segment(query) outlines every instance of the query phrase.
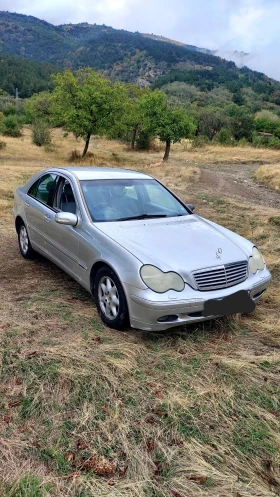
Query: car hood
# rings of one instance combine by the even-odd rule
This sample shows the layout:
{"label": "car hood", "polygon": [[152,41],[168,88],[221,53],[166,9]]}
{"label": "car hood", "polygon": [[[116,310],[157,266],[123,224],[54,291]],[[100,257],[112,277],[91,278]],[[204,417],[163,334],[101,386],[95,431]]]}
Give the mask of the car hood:
{"label": "car hood", "polygon": [[236,262],[247,260],[248,257],[243,247],[242,248],[227,236],[220,230],[195,214],[181,218],[167,218],[107,223],[98,223],[98,227],[104,233],[131,253],[143,263],[155,265],[165,272],[170,271],[177,271],[187,282],[189,273],[195,270]]}

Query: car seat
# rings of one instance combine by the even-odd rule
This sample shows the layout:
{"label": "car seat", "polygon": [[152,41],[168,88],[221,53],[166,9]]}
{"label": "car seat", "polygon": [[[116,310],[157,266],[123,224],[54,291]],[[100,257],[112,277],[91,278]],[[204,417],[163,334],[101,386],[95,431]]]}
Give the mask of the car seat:
{"label": "car seat", "polygon": [[61,197],[61,210],[65,212],[69,212],[75,214],[76,214],[76,204],[71,185],[68,183],[66,183],[63,188],[63,191]]}

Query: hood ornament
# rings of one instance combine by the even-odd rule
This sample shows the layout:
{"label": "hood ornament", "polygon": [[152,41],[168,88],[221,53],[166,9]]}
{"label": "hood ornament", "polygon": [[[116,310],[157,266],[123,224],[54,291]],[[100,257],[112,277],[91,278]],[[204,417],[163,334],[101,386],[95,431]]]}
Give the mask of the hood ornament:
{"label": "hood ornament", "polygon": [[219,247],[216,253],[216,257],[217,259],[221,259],[222,249],[220,248]]}

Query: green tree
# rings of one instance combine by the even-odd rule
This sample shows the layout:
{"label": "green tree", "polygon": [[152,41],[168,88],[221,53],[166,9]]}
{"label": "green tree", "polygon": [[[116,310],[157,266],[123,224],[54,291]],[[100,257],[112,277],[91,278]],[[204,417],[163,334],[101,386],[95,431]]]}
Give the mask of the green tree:
{"label": "green tree", "polygon": [[122,114],[125,97],[125,87],[120,83],[113,84],[108,80],[89,68],[79,70],[73,73],[67,69],[63,74],[54,75],[55,89],[52,98],[53,105],[52,108],[54,123],[59,124],[63,123],[65,129],[73,132],[85,140],[85,144],[82,156],[86,155],[90,141],[91,135],[96,134],[102,135],[107,134],[110,130],[120,118]]}
{"label": "green tree", "polygon": [[231,118],[231,128],[233,135],[236,140],[241,140],[239,139],[245,138],[251,141],[253,132],[255,128],[255,125],[253,117],[244,106],[240,107],[234,104],[233,104],[225,109],[225,114]]}
{"label": "green tree", "polygon": [[232,135],[231,130],[227,128],[222,128],[216,135],[214,141],[224,146],[227,146],[234,145],[234,139]]}
{"label": "green tree", "polygon": [[241,106],[245,104],[245,101],[242,94],[240,89],[239,89],[235,92],[234,92],[232,100],[236,105]]}
{"label": "green tree", "polygon": [[33,123],[38,120],[42,120],[46,122],[51,122],[51,104],[52,106],[51,94],[48,92],[40,92],[42,93],[32,95],[32,97],[27,100],[24,109],[25,114],[26,122]]}
{"label": "green tree", "polygon": [[182,107],[172,109],[168,104],[166,95],[160,91],[156,90],[150,94],[145,96],[141,100],[141,110],[143,122],[143,129],[148,130],[155,136],[159,137],[160,141],[165,142],[165,151],[163,160],[167,161],[169,157],[171,143],[180,142],[182,138],[186,138],[191,136],[195,130],[195,126],[191,118]]}
{"label": "green tree", "polygon": [[215,137],[218,132],[223,128],[230,128],[230,118],[224,114],[218,109],[209,107],[199,111],[196,118],[198,127],[198,131],[199,135],[207,136],[211,141]]}
{"label": "green tree", "polygon": [[141,105],[141,99],[146,95],[150,94],[151,90],[148,88],[140,88],[133,84],[126,84],[127,98],[125,102],[122,117],[118,127],[123,127],[122,133],[125,135],[127,141],[130,141],[131,149],[134,150],[137,137],[141,131],[142,120]]}

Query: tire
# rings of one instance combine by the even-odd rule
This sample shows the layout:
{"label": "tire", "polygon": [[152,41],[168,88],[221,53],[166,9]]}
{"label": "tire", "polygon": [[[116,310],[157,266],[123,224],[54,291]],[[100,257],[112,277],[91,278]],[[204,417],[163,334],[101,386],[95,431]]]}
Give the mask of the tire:
{"label": "tire", "polygon": [[18,233],[18,237],[19,249],[22,256],[26,259],[31,259],[34,257],[35,253],[31,245],[27,230],[25,225],[23,221],[21,221],[19,225],[17,233]]}
{"label": "tire", "polygon": [[104,266],[97,271],[94,283],[94,296],[99,315],[104,323],[109,327],[118,330],[122,330],[129,325],[129,317],[126,299],[122,286],[117,276],[111,268]]}

